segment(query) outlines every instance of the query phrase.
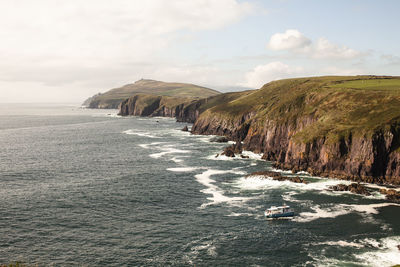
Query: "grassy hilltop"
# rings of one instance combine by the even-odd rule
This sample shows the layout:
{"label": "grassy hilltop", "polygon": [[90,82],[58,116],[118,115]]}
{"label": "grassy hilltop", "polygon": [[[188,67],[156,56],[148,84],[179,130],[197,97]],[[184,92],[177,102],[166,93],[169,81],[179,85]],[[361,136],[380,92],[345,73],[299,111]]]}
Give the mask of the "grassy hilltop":
{"label": "grassy hilltop", "polygon": [[206,113],[218,114],[231,119],[254,111],[256,115],[252,120],[262,123],[266,117],[285,124],[294,124],[300,117],[311,116],[317,118],[317,122],[305,128],[296,135],[298,140],[308,142],[316,138],[324,136],[335,138],[352,133],[363,134],[384,128],[400,120],[400,77],[364,76],[328,76],[308,78],[288,79],[270,82],[260,89],[241,96],[232,101],[224,102],[210,109]]}
{"label": "grassy hilltop", "polygon": [[128,84],[122,87],[110,90],[105,93],[94,96],[90,102],[89,107],[94,108],[117,108],[122,101],[136,94],[141,94],[161,96],[167,96],[176,98],[195,99],[204,98],[219,94],[219,92],[205,87],[198,86],[193,84],[179,83],[168,83],[154,80],[142,79],[132,84]]}

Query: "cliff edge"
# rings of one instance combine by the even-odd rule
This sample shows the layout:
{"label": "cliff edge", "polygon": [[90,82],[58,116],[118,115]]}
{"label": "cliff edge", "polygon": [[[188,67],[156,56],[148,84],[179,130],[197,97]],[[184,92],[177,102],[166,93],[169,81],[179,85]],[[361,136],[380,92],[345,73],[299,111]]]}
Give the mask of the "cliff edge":
{"label": "cliff edge", "polygon": [[376,76],[348,76],[344,77],[318,77],[280,80],[266,84],[260,89],[223,101],[203,111],[196,120],[191,131],[196,134],[213,134],[226,136],[233,140],[243,141],[245,149],[262,153],[264,159],[276,162],[278,167],[300,171],[307,171],[314,175],[327,176],[376,183],[400,184],[400,77]]}

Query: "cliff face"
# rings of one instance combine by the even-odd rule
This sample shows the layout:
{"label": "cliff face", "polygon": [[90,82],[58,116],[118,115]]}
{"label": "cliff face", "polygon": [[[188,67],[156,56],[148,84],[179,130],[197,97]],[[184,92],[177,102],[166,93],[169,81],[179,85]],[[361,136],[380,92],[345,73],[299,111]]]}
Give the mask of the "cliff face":
{"label": "cliff face", "polygon": [[119,106],[119,115],[126,116],[130,115],[141,116],[154,116],[175,117],[182,113],[182,110],[186,104],[193,102],[193,100],[185,98],[177,98],[165,96],[159,96],[139,94],[131,97],[123,101]]}
{"label": "cliff face", "polygon": [[225,135],[234,140],[243,141],[245,149],[259,153],[263,153],[263,159],[276,162],[276,166],[283,169],[291,169],[296,172],[301,171],[307,171],[313,175],[324,176],[374,183],[381,183],[400,184],[400,155],[398,142],[400,133],[400,125],[385,131],[377,131],[371,135],[357,136],[351,136],[340,139],[336,142],[331,142],[325,137],[316,139],[309,143],[297,142],[294,136],[304,128],[312,124],[316,120],[310,117],[300,119],[295,125],[282,124],[266,119],[262,127],[252,118],[256,115],[252,114],[232,120],[206,112],[195,123],[192,128],[192,133],[199,134]]}
{"label": "cliff face", "polygon": [[[298,171],[303,170],[315,175],[326,176],[376,183],[400,184],[400,111],[397,106],[400,102],[400,79],[394,78],[390,83],[398,83],[398,91],[387,92],[382,97],[382,91],[369,90],[338,89],[328,86],[342,84],[344,88],[347,82],[355,83],[361,80],[367,83],[388,83],[390,82],[377,77],[337,77],[330,79],[324,77],[319,80],[311,79],[290,80],[272,83],[238,101],[232,101],[212,108],[201,114],[192,127],[192,132],[198,134],[209,134],[224,135],[234,140],[243,141],[245,149],[262,153],[264,159],[276,162],[277,167]],[[281,95],[286,92],[291,95]]]}

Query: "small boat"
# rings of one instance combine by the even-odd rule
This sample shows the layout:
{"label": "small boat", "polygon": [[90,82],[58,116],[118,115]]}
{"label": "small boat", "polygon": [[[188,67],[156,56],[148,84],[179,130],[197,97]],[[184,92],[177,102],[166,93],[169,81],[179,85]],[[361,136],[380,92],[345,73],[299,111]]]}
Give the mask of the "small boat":
{"label": "small boat", "polygon": [[273,206],[265,211],[265,217],[272,219],[281,219],[279,218],[285,219],[289,219],[294,217],[295,215],[294,211],[288,206],[286,205],[285,205],[277,207]]}

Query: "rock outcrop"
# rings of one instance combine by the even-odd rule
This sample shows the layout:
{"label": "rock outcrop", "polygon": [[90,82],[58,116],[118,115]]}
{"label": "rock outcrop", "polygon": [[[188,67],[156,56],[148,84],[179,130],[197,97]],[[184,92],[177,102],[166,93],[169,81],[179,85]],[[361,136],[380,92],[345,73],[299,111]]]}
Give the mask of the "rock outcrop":
{"label": "rock outcrop", "polygon": [[399,203],[400,205],[400,192],[393,189],[380,189],[380,193],[386,195],[386,199],[392,202]]}
{"label": "rock outcrop", "polygon": [[341,184],[333,186],[330,187],[331,190],[336,191],[348,191],[357,194],[368,195],[366,196],[371,195],[368,189],[364,186],[358,183],[353,183],[349,185]]}
{"label": "rock outcrop", "polygon": [[236,142],[236,143],[229,146],[225,147],[223,153],[222,151],[221,155],[224,155],[228,157],[235,157],[235,154],[237,154],[241,155],[242,151],[243,151],[241,142]]}
{"label": "rock outcrop", "polygon": [[280,173],[279,172],[267,171],[257,171],[259,172],[255,172],[248,175],[245,177],[260,176],[273,179],[273,180],[282,181],[288,181],[296,183],[302,183],[307,184],[308,182],[302,178],[298,176],[293,177],[291,176],[284,176]]}
{"label": "rock outcrop", "polygon": [[229,141],[227,137],[223,136],[217,136],[212,138],[211,137],[210,142],[225,143]]}

